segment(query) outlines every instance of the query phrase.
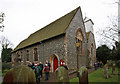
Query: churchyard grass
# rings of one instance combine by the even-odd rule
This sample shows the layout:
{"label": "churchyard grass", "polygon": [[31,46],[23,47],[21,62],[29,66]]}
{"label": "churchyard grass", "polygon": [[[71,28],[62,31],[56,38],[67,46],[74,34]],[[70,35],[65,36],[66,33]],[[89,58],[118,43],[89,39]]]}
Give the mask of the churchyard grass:
{"label": "churchyard grass", "polygon": [[[111,74],[111,78],[107,79],[104,78],[104,68],[101,68],[89,74],[88,75],[88,80],[90,84],[94,83],[92,84],[96,83],[96,84],[100,82],[101,83],[103,84],[109,82],[109,83],[112,82],[113,83],[118,82],[116,83],[120,82],[120,78],[119,80],[120,76],[119,78],[117,74],[118,74],[118,68],[116,68],[115,73],[115,75],[112,75],[112,68],[109,69],[109,70]],[[69,81],[71,82],[79,82],[78,76],[77,78],[74,78]]]}
{"label": "churchyard grass", "polygon": [[6,69],[2,72],[2,76],[6,76],[4,75],[10,70]]}

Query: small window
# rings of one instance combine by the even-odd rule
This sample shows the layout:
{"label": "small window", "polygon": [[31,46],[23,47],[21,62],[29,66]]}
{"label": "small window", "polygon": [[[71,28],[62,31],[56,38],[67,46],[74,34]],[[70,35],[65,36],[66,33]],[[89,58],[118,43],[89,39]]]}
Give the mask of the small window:
{"label": "small window", "polygon": [[26,53],[27,59],[28,62],[29,60],[29,50],[27,50],[27,55]]}
{"label": "small window", "polygon": [[38,52],[37,48],[34,48],[34,61],[38,61]]}

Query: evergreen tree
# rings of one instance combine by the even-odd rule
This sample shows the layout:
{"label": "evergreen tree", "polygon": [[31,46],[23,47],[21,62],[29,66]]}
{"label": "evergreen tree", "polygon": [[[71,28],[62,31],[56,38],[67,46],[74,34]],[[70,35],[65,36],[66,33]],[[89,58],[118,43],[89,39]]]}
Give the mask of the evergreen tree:
{"label": "evergreen tree", "polygon": [[11,53],[12,49],[10,48],[4,48],[3,47],[2,52],[1,54],[2,62],[11,62]]}
{"label": "evergreen tree", "polygon": [[110,59],[110,54],[111,50],[105,45],[101,45],[103,46],[98,47],[96,51],[96,56],[98,61],[102,61],[105,65],[108,59],[109,61]]}
{"label": "evergreen tree", "polygon": [[11,62],[11,54],[12,48],[11,47],[13,44],[7,39],[3,36],[3,37],[0,38],[2,39],[0,44],[1,44],[2,49],[1,56],[2,62]]}

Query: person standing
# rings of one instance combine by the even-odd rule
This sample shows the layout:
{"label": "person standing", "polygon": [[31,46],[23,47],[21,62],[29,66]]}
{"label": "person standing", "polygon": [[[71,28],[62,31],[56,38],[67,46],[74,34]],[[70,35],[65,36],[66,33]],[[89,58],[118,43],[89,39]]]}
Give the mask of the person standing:
{"label": "person standing", "polygon": [[48,61],[47,59],[46,61],[46,64],[48,64],[49,68],[50,71],[51,65]]}
{"label": "person standing", "polygon": [[49,80],[49,68],[48,64],[45,64],[44,70],[45,72],[45,80]]}
{"label": "person standing", "polygon": [[63,66],[67,71],[68,69],[68,68],[66,64],[64,63],[63,62]]}
{"label": "person standing", "polygon": [[94,65],[95,70],[97,70],[98,64],[99,63],[95,62]]}
{"label": "person standing", "polygon": [[41,61],[39,65],[41,69],[40,71],[40,75],[42,79],[42,75],[43,65]]}
{"label": "person standing", "polygon": [[33,63],[29,62],[28,67],[30,67],[32,70],[32,64]]}
{"label": "person standing", "polygon": [[33,61],[32,66],[32,68],[35,73],[35,63]]}
{"label": "person standing", "polygon": [[38,62],[36,65],[35,63],[35,70],[36,80],[37,84],[41,83],[40,82],[40,71],[41,69]]}

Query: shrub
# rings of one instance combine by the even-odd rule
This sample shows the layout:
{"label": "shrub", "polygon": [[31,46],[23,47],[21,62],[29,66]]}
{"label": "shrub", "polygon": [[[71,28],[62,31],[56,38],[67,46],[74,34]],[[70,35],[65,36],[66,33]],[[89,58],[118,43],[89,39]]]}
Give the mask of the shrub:
{"label": "shrub", "polygon": [[12,68],[12,64],[10,62],[8,63],[3,62],[2,65],[2,73],[4,70],[8,70]]}

